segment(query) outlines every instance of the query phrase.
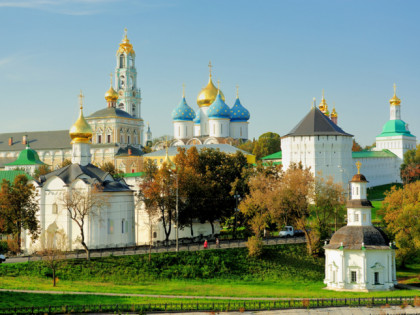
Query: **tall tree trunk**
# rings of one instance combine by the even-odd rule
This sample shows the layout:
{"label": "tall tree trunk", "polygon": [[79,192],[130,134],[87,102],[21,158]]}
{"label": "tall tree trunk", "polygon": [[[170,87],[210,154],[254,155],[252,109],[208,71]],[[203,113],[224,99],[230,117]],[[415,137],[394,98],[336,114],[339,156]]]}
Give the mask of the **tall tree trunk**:
{"label": "tall tree trunk", "polygon": [[191,217],[190,222],[190,227],[191,237],[195,236],[194,235],[193,228],[193,220]]}
{"label": "tall tree trunk", "polygon": [[52,268],[53,274],[53,287],[57,286],[56,285],[56,271],[54,267]]}

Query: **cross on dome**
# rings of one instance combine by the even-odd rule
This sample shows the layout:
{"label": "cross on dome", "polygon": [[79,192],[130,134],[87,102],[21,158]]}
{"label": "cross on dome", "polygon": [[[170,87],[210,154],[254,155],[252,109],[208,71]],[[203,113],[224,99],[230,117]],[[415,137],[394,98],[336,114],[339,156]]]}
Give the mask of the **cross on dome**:
{"label": "cross on dome", "polygon": [[357,161],[356,164],[357,170],[357,174],[360,174],[360,170],[362,163],[359,161]]}
{"label": "cross on dome", "polygon": [[80,110],[81,109],[83,109],[83,102],[84,96],[82,92],[82,90],[80,90],[80,94],[78,95],[79,99]]}
{"label": "cross on dome", "polygon": [[209,69],[209,76],[212,77],[212,65],[210,60],[208,65]]}

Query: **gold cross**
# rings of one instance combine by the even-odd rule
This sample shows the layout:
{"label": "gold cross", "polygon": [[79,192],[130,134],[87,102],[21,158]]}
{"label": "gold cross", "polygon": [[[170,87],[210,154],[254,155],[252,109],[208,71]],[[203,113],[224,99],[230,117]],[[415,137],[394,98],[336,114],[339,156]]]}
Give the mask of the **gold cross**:
{"label": "gold cross", "polygon": [[360,168],[362,164],[360,161],[357,161],[356,163],[357,171],[358,169],[357,174],[360,174]]}
{"label": "gold cross", "polygon": [[125,28],[124,31],[124,36],[127,37],[127,28]]}
{"label": "gold cross", "polygon": [[183,92],[182,97],[185,98],[185,83],[182,84],[183,88]]}
{"label": "gold cross", "polygon": [[80,90],[79,99],[80,109],[83,109],[83,100],[84,96],[82,92],[82,90]]}
{"label": "gold cross", "polygon": [[113,81],[112,80],[113,74],[111,71],[110,76],[110,82],[112,88],[112,85]]}
{"label": "gold cross", "polygon": [[322,99],[324,99],[324,89],[322,89]]}
{"label": "gold cross", "polygon": [[311,109],[312,108],[314,108],[315,107],[316,99],[317,98],[313,97],[313,101]]}
{"label": "gold cross", "polygon": [[239,85],[236,85],[236,98],[239,98]]}
{"label": "gold cross", "polygon": [[212,65],[210,60],[208,65],[209,69],[210,77],[212,76]]}
{"label": "gold cross", "polygon": [[219,91],[220,89],[220,80],[217,81],[218,89]]}
{"label": "gold cross", "polygon": [[393,86],[394,90],[394,95],[396,95],[396,86],[395,82]]}

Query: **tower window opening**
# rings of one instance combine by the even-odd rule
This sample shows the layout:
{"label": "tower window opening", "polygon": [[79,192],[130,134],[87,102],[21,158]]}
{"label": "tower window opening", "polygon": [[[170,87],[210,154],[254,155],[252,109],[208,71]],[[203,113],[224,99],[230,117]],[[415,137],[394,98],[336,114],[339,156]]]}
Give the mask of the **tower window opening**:
{"label": "tower window opening", "polygon": [[98,143],[100,144],[102,141],[102,136],[100,135],[98,135]]}
{"label": "tower window opening", "polygon": [[124,54],[121,54],[120,57],[120,68],[124,68],[125,66],[125,60],[124,56],[125,58]]}
{"label": "tower window opening", "polygon": [[121,103],[118,105],[119,109],[124,110],[124,105],[125,104]]}
{"label": "tower window opening", "polygon": [[107,143],[111,143],[111,135],[107,135]]}
{"label": "tower window opening", "polygon": [[132,116],[134,116],[135,118],[136,114],[136,105],[134,104],[132,104]]}
{"label": "tower window opening", "polygon": [[127,136],[127,142],[129,145],[130,141],[130,136]]}
{"label": "tower window opening", "polygon": [[355,271],[351,271],[351,281],[352,283],[356,283],[357,281],[357,272]]}

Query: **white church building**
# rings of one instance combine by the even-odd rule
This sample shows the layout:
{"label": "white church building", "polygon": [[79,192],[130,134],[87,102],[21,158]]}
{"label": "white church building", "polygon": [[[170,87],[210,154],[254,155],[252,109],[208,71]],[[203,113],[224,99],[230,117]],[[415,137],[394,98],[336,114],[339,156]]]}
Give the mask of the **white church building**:
{"label": "white church building", "polygon": [[[366,177],[358,171],[351,180],[351,198],[347,203],[347,225],[338,230],[332,237],[329,243],[324,246],[325,252],[325,277],[324,282],[329,290],[358,291],[365,291],[388,290],[392,289],[397,282],[396,277],[395,252],[395,248],[389,241],[384,232],[372,225],[371,218],[371,202],[366,198],[367,184]],[[356,167],[359,169],[362,163],[358,162]]]}

